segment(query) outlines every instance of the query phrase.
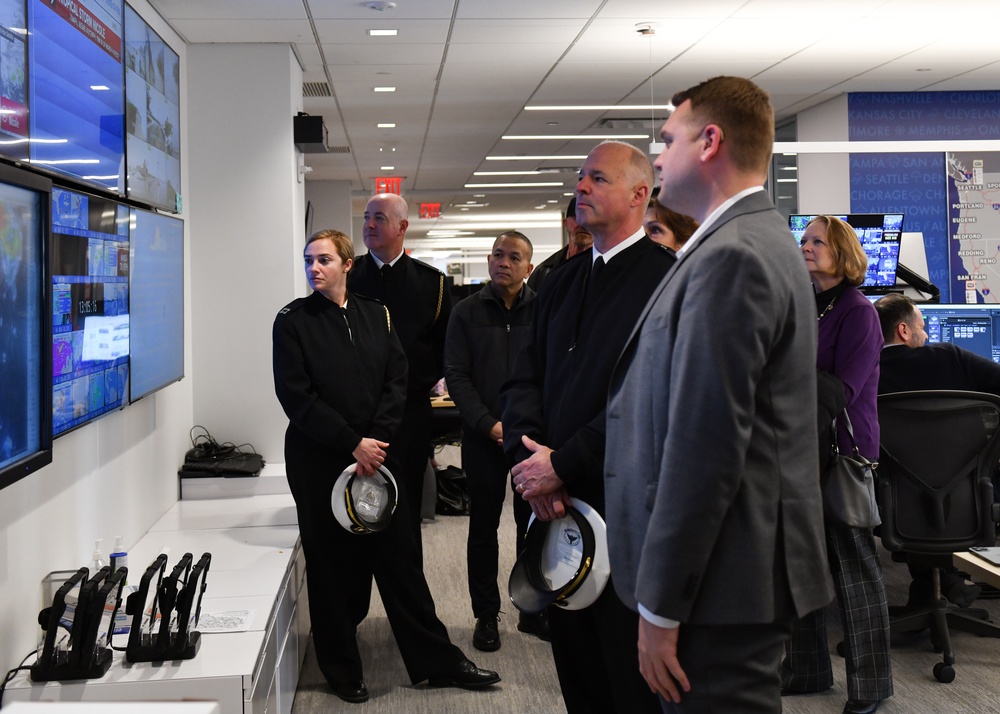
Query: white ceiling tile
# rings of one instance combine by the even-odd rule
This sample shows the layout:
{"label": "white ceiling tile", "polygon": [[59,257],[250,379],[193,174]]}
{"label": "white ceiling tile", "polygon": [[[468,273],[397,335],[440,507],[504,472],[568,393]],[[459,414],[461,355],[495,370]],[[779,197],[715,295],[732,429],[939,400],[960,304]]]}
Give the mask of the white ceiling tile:
{"label": "white ceiling tile", "polygon": [[306,19],[269,20],[247,19],[236,22],[225,19],[178,19],[170,22],[176,31],[192,43],[308,43],[314,41],[312,31]]}

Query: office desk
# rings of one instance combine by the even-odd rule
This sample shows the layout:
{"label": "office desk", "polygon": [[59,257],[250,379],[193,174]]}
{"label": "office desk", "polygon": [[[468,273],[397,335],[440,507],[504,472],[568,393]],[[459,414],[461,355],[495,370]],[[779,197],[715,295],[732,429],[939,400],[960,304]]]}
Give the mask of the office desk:
{"label": "office desk", "polygon": [[976,580],[992,586],[996,588],[1000,588],[1000,567],[995,566],[978,556],[966,551],[953,553],[953,565],[960,570],[968,573]]}
{"label": "office desk", "polygon": [[[290,495],[267,495],[236,498],[177,502],[129,552],[130,580],[134,583],[161,550],[169,551],[168,570],[187,551],[197,560],[203,552],[213,553],[202,608],[202,614],[241,610],[254,611],[244,632],[203,632],[198,655],[190,660],[132,664],[124,661],[124,654],[116,651],[109,672],[100,679],[42,683],[32,683],[26,672],[20,672],[7,687],[3,702],[81,701],[98,702],[197,699],[217,701],[222,714],[289,714],[310,627],[305,586],[304,558],[299,544],[294,505]],[[115,638],[115,645],[124,646],[124,636]],[[145,712],[145,703],[132,710]]]}

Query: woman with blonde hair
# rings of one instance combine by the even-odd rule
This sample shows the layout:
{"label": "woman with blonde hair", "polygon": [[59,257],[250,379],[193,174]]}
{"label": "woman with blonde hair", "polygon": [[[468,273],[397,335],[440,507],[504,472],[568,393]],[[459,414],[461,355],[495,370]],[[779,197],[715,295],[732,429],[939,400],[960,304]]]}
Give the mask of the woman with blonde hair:
{"label": "woman with blonde hair", "polygon": [[[841,418],[837,422],[836,440],[841,452],[850,453],[856,445],[861,455],[875,462],[879,454],[879,429],[877,417],[877,393],[882,334],[876,309],[857,287],[864,282],[868,261],[853,227],[833,216],[817,216],[810,221],[801,239],[801,249],[815,289],[819,322],[818,333],[817,370],[834,375],[843,385],[847,414],[853,427],[853,439]],[[871,528],[854,528],[828,520],[825,524],[829,558],[843,627],[848,695],[845,714],[872,714],[883,700],[893,694],[889,647],[889,617],[881,567]],[[830,689],[833,683],[823,610],[818,610],[795,623],[782,667],[783,695]],[[820,449],[830,449],[830,445],[821,441]]]}

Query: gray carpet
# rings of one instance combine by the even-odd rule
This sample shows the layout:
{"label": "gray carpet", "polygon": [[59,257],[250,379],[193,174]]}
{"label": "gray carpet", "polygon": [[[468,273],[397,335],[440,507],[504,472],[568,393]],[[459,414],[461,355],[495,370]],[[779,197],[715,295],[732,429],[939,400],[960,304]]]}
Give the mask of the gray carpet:
{"label": "gray carpet", "polygon": [[[292,709],[293,714],[316,714],[333,712],[429,714],[443,712],[493,713],[497,712],[555,714],[564,711],[548,644],[516,631],[516,611],[509,605],[500,622],[502,649],[493,653],[480,653],[471,647],[473,623],[467,590],[465,555],[467,518],[441,516],[423,525],[426,575],[441,617],[454,640],[477,665],[498,671],[504,680],[489,691],[475,692],[410,686],[378,596],[373,596],[370,616],[358,630],[370,701],[359,705],[346,704],[330,692],[317,668],[310,645]],[[942,684],[933,678],[932,667],[940,658],[932,649],[926,632],[894,640],[893,659],[895,695],[878,710],[887,714],[971,714],[1000,713],[1000,641],[963,633],[953,633],[957,677],[952,684]],[[833,714],[841,712],[846,699],[843,660],[833,654],[836,686],[824,693],[783,698],[784,711],[790,714]],[[882,554],[891,603],[901,604],[906,598],[908,574],[904,566],[891,562],[887,553]],[[513,522],[508,502],[501,530],[501,566],[502,593],[506,592],[506,576],[514,562]],[[994,621],[1000,622],[1000,600],[988,599],[976,604],[989,610]],[[839,618],[833,610],[829,614],[831,648],[840,638],[835,628]]]}

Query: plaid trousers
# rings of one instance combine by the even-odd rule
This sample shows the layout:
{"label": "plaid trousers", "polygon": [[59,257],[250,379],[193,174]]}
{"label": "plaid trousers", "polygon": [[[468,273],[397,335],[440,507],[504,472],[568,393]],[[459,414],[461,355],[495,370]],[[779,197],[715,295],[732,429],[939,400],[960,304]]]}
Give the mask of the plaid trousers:
{"label": "plaid trousers", "polygon": [[[872,530],[847,527],[826,521],[826,534],[829,557],[844,634],[848,695],[850,699],[869,701],[887,699],[893,692],[891,675],[889,617],[881,567]],[[790,639],[786,644],[786,656],[782,666],[782,687],[795,692],[821,691],[833,685],[824,611],[820,609],[795,622]]]}

